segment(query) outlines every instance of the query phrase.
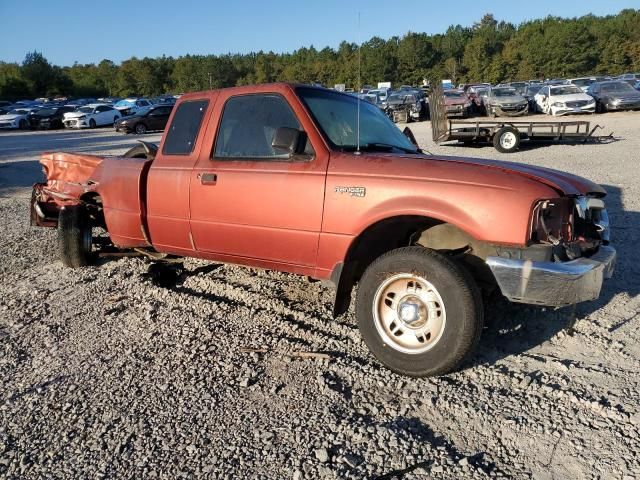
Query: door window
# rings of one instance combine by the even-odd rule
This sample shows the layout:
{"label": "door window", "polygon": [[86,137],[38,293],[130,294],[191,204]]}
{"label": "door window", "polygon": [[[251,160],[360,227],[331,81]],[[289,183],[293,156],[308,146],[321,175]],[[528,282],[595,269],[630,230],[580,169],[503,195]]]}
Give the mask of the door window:
{"label": "door window", "polygon": [[208,105],[208,100],[195,100],[193,101],[186,101],[180,104],[174,116],[170,127],[167,132],[163,149],[163,154],[170,155],[189,155],[193,150],[202,121]]}
{"label": "door window", "polygon": [[[256,160],[288,160],[290,155],[277,153],[271,145],[277,128],[286,127],[301,130],[300,125],[289,105],[280,95],[271,94],[238,96],[232,97],[226,102],[216,140],[214,152],[214,157],[218,159],[239,159],[248,158]],[[310,151],[310,145],[307,140],[306,154]]]}

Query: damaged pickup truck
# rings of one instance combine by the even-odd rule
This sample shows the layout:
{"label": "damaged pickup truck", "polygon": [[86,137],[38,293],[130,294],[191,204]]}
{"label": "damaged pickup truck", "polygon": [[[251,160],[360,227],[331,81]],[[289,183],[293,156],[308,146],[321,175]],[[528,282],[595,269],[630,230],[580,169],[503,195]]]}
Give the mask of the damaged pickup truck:
{"label": "damaged pickup truck", "polygon": [[104,229],[113,248],[142,250],[150,255],[171,254],[289,272],[326,281],[335,287],[334,315],[343,314],[350,306],[352,289],[357,285],[355,312],[360,332],[371,351],[384,365],[404,375],[425,376],[444,374],[458,368],[479,340],[483,325],[484,303],[492,291],[498,291],[511,301],[538,305],[563,306],[598,298],[603,280],[612,275],[616,254],[610,243],[604,188],[583,178],[540,167],[488,160],[426,155],[375,106],[346,94],[304,85],[274,84],[191,93],[179,98],[159,147],[141,144],[124,157],[104,157],[67,153],[44,153],[41,159],[47,181],[33,185],[31,223],[58,229],[59,251],[64,264],[73,268],[91,265],[102,247],[95,232]]}

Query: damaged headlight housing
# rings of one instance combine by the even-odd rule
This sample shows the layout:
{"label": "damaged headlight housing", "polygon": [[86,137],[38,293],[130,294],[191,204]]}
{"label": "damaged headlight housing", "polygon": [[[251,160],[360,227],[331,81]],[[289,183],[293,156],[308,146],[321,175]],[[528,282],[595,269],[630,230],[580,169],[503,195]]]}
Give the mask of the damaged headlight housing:
{"label": "damaged headlight housing", "polygon": [[580,196],[575,198],[563,197],[552,199],[542,200],[536,203],[532,211],[530,238],[532,242],[541,243],[549,243],[555,245],[574,241],[583,242],[608,243],[610,236],[609,218],[603,199],[585,196]]}

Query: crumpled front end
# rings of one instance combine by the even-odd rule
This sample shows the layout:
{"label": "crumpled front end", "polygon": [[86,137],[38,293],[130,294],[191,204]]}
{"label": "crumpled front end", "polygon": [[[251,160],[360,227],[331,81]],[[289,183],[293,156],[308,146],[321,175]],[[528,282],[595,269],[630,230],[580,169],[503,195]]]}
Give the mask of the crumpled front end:
{"label": "crumpled front end", "polygon": [[31,225],[47,227],[57,227],[59,210],[65,206],[78,204],[82,195],[95,190],[97,183],[91,181],[91,177],[95,170],[103,162],[103,157],[89,155],[57,152],[42,154],[40,161],[46,178],[45,182],[34,184],[31,201]]}
{"label": "crumpled front end", "polygon": [[[616,250],[609,244],[610,238],[609,218],[603,199],[592,196],[579,196],[575,198],[566,197],[538,202],[533,209],[531,232],[532,245],[515,254],[505,249],[496,256],[490,256],[486,260],[504,296],[514,302],[560,307],[598,298],[604,280],[612,277],[616,261]],[[531,255],[531,251],[547,253],[535,258]]]}

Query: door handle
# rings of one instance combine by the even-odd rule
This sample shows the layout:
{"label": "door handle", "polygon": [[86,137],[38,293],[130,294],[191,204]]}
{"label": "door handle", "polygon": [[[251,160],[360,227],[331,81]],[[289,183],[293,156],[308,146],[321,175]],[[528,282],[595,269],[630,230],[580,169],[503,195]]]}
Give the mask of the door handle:
{"label": "door handle", "polygon": [[217,181],[217,174],[211,173],[201,173],[203,174],[198,174],[197,177],[199,178],[202,185],[216,185]]}

